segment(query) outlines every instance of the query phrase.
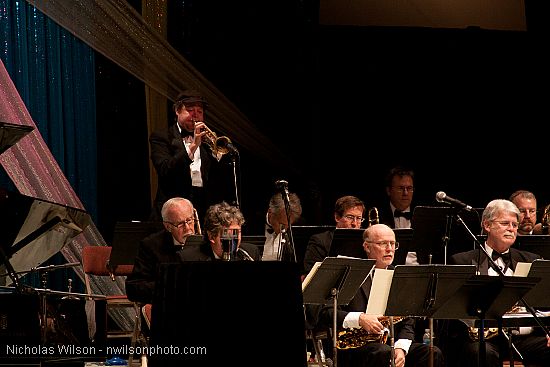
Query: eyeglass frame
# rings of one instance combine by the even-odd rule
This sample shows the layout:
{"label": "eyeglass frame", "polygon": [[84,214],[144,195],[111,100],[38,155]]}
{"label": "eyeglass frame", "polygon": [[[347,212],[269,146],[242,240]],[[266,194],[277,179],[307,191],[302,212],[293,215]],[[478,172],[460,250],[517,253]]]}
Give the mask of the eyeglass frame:
{"label": "eyeglass frame", "polygon": [[414,192],[414,186],[393,186],[391,187],[397,190],[403,193],[405,192],[405,190],[409,192]]}
{"label": "eyeglass frame", "polygon": [[164,221],[162,222],[167,223],[174,227],[174,228],[179,229],[183,227],[184,225],[191,226],[194,224],[195,220],[194,218],[190,217],[181,222],[175,224],[169,221]]}
{"label": "eyeglass frame", "polygon": [[519,222],[508,221],[504,220],[493,220],[491,221],[498,224],[503,228],[508,228],[511,224],[512,228],[513,228],[517,229],[519,226]]}
{"label": "eyeglass frame", "polygon": [[352,223],[356,221],[360,222],[358,223],[362,223],[366,220],[365,219],[364,217],[355,216],[348,214],[347,215],[343,215],[342,218]]}
{"label": "eyeglass frame", "polygon": [[399,247],[400,246],[398,241],[376,241],[365,240],[364,242],[368,243],[372,243],[376,245],[381,248],[382,248],[382,244],[384,244],[383,248],[385,249],[390,248],[397,250]]}

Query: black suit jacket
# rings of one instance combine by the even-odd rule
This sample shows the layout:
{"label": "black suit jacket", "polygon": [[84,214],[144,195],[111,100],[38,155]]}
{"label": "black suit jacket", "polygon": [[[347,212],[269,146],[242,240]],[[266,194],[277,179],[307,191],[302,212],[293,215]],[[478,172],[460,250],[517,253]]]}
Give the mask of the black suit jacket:
{"label": "black suit jacket", "polygon": [[[158,176],[158,186],[151,220],[161,220],[160,211],[165,201],[173,197],[179,197],[190,198],[192,185],[190,167],[192,161],[189,157],[177,126],[173,124],[166,130],[161,130],[153,132],[149,139],[151,150],[151,160]],[[208,193],[210,181],[210,173],[213,168],[217,166],[218,162],[213,156],[209,147],[205,144],[201,144],[200,148],[201,164],[201,172],[204,190]]]}
{"label": "black suit jacket", "polygon": [[322,262],[329,254],[332,241],[334,234],[334,230],[329,230],[318,234],[312,235],[309,240],[307,245],[304,257],[304,270],[307,275],[316,262]]}
{"label": "black suit jacket", "polygon": [[[487,275],[488,273],[489,263],[485,254],[478,249],[468,251],[455,254],[450,257],[449,264],[454,265],[475,265],[481,275]],[[512,263],[512,267],[514,270],[518,262],[528,262],[530,263],[535,260],[542,258],[539,255],[526,251],[519,250],[512,247],[510,250],[510,255]]]}
{"label": "black suit jacket", "polygon": [[[174,245],[172,234],[163,230],[147,237],[140,242],[138,253],[135,258],[133,272],[126,278],[126,292],[129,299],[133,301],[145,303],[151,303],[153,298],[155,285],[160,263],[177,263],[183,261],[211,261],[215,258],[211,248],[208,242],[204,242],[197,246],[183,247],[181,255],[177,252],[181,249]],[[261,258],[259,250],[256,245],[241,242],[240,246],[249,253],[255,261],[259,261]]]}

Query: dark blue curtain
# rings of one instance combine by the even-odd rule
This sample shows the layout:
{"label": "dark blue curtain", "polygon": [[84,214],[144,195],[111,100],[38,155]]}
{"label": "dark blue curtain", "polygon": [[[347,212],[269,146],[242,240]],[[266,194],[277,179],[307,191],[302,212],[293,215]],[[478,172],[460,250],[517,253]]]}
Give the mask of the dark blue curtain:
{"label": "dark blue curtain", "polygon": [[[97,197],[96,193],[97,181],[96,108],[94,51],[89,47],[24,1],[0,0],[0,39],[1,45],[0,56],[17,89],[37,127],[65,175],[94,221],[97,222]],[[1,172],[0,185],[11,189],[13,186],[5,172]],[[50,262],[64,262],[59,253]],[[68,274],[63,270],[61,276]]]}

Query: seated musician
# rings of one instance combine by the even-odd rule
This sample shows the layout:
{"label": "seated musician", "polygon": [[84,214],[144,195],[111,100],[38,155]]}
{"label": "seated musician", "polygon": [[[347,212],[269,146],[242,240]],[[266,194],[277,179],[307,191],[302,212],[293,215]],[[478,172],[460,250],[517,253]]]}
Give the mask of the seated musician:
{"label": "seated musician", "polygon": [[[365,313],[366,309],[372,280],[369,276],[349,304],[338,309],[337,314],[337,322],[341,331],[353,328],[364,330],[367,334],[378,335],[389,326],[381,315],[369,315]],[[394,323],[395,338],[394,349],[395,366],[401,367],[405,365],[416,366],[428,366],[430,361],[430,346],[414,342],[414,328],[415,320],[411,318],[405,318]],[[379,269],[392,269],[392,264],[397,245],[394,232],[389,226],[382,224],[375,224],[365,230],[363,236],[363,247],[369,258],[376,260],[375,267]],[[390,365],[392,350],[387,340],[385,344],[381,339],[356,348],[338,350],[337,361],[340,366],[375,366],[386,367]],[[331,306],[322,306],[318,312],[318,325],[328,326],[332,324],[333,316]],[[443,366],[443,356],[438,347],[434,345],[434,367]],[[316,312],[309,310],[313,314],[317,314]]]}
{"label": "seated musician", "polygon": [[[481,220],[482,227],[487,236],[484,246],[488,253],[506,275],[513,275],[515,267],[518,262],[532,262],[541,256],[525,251],[521,251],[511,247],[516,239],[521,211],[509,200],[498,199],[489,202],[483,212]],[[457,320],[450,325],[448,340],[448,350],[445,349],[448,362],[448,366],[478,366],[479,341],[472,337],[466,324]],[[513,337],[512,341],[523,357],[523,366],[550,366],[550,350],[547,346],[547,341],[542,330],[535,329]],[[478,249],[459,253],[451,257],[449,263],[460,265],[476,265],[478,273],[482,275],[498,275],[496,271],[490,267],[486,255]],[[501,366],[501,357],[507,357],[509,353],[508,343],[502,336],[498,335],[491,338],[485,339],[487,367]]]}
{"label": "seated musician", "polygon": [[[163,206],[161,212],[165,229],[147,237],[140,242],[138,253],[135,259],[133,273],[126,280],[126,292],[130,300],[143,303],[151,303],[154,295],[155,281],[160,263],[173,263],[183,261],[207,261],[221,258],[222,252],[220,237],[223,228],[239,229],[239,243],[240,241],[240,229],[245,220],[239,209],[224,202],[211,206],[207,211],[204,221],[205,232],[204,241],[200,247],[185,249],[185,241],[187,237],[195,233],[195,220],[193,206],[189,200],[182,198],[171,198]],[[259,260],[260,256],[258,248],[251,244],[240,243],[241,250],[238,254],[238,259],[250,257],[255,260]]]}

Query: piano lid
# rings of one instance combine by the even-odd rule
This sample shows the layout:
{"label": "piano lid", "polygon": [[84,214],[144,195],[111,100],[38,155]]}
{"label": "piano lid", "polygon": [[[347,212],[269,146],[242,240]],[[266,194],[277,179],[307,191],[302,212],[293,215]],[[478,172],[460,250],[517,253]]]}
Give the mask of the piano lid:
{"label": "piano lid", "polygon": [[[59,251],[77,235],[83,231],[90,223],[90,216],[83,210],[4,190],[0,194],[0,221],[3,229],[0,234],[0,245],[7,257],[4,261],[8,261],[16,272],[21,272],[39,266]],[[0,264],[4,268],[6,264],[1,264],[2,258]]]}
{"label": "piano lid", "polygon": [[9,148],[14,145],[23,137],[32,131],[34,127],[26,125],[19,125],[0,121],[0,155]]}

